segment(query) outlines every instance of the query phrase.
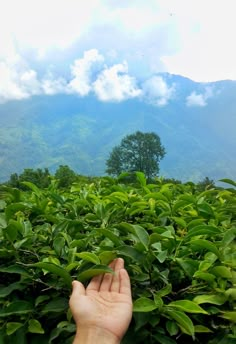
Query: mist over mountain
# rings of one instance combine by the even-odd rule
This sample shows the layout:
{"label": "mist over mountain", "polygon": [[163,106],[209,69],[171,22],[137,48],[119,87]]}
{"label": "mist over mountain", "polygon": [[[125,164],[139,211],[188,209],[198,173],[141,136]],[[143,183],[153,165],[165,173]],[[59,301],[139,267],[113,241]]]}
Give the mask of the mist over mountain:
{"label": "mist over mountain", "polygon": [[197,181],[207,176],[215,180],[222,178],[236,178],[236,137],[235,133],[236,121],[236,82],[227,80],[211,83],[196,83],[189,79],[165,73],[158,77],[172,85],[172,89],[160,90],[160,96],[155,98],[152,93],[152,84],[146,85],[145,97],[138,97],[118,102],[101,101],[93,95],[82,97],[68,94],[46,95],[41,95],[18,101],[10,101],[0,105],[0,181],[5,181],[9,179],[11,173],[20,172],[25,168],[41,168],[48,167],[53,173],[58,166],[67,164],[78,173],[88,175],[105,175],[105,162],[112,148],[119,143],[124,136],[139,130],[144,132],[153,131],[159,135],[167,153],[165,157],[160,164],[160,175],[179,179],[183,181],[190,180]]}

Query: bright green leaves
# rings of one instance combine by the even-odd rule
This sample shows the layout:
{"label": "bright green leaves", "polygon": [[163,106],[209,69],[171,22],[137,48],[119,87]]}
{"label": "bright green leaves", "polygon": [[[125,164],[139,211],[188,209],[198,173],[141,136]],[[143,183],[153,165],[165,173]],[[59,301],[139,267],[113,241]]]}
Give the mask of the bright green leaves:
{"label": "bright green leaves", "polygon": [[133,311],[136,312],[150,312],[158,308],[158,304],[157,306],[154,301],[145,297],[142,297],[138,299],[133,303]]}
{"label": "bright green leaves", "polygon": [[172,319],[176,321],[176,322],[183,332],[193,337],[194,335],[194,326],[190,317],[189,317],[183,312],[175,310],[166,310],[166,314]]}
{"label": "bright green leaves", "polygon": [[41,325],[39,321],[35,319],[30,319],[28,325],[28,332],[32,333],[43,334],[45,332]]}
{"label": "bright green leaves", "polygon": [[94,267],[87,270],[83,272],[79,273],[77,277],[79,281],[84,282],[89,279],[95,276],[106,273],[114,273],[112,269],[106,266],[102,265],[95,265]]}
{"label": "bright green leaves", "polygon": [[217,294],[207,294],[205,295],[200,295],[195,297],[193,301],[198,304],[210,303],[211,304],[218,305],[222,305],[227,301],[227,297],[223,295]]}
{"label": "bright green leaves", "polygon": [[188,300],[177,300],[179,301],[174,301],[168,304],[168,307],[172,307],[177,309],[181,311],[183,311],[189,313],[195,313],[208,314],[207,312],[196,303],[192,301]]}
{"label": "bright green leaves", "polygon": [[139,241],[147,251],[148,248],[149,238],[149,236],[146,230],[142,227],[138,225],[134,225],[133,228],[134,228],[134,232],[137,237]]}
{"label": "bright green leaves", "polygon": [[6,334],[9,336],[19,329],[21,327],[25,324],[17,322],[16,322],[8,322],[6,326]]}
{"label": "bright green leaves", "polygon": [[88,261],[95,264],[100,264],[100,260],[98,256],[96,254],[89,252],[80,252],[82,253],[77,253],[76,256],[86,261]]}
{"label": "bright green leaves", "polygon": [[170,344],[178,343],[179,338],[191,344],[195,335],[196,341],[216,344],[215,338],[225,338],[223,342],[228,344],[234,335],[235,311],[236,256],[235,243],[236,234],[235,215],[236,205],[234,183],[229,182],[231,189],[216,188],[199,192],[193,183],[181,184],[167,183],[157,178],[153,184],[149,184],[144,175],[139,172],[135,174],[124,174],[119,179],[101,178],[88,183],[73,184],[71,192],[57,190],[55,183],[48,189],[42,190],[28,183],[26,192],[0,187],[0,283],[0,341],[2,336],[12,342],[21,335],[23,343],[28,335],[34,343],[36,337],[42,339],[42,343],[69,342],[75,331],[75,326],[68,308],[68,301],[71,290],[71,281],[77,279],[85,284],[96,275],[113,272],[108,266],[115,257],[123,257],[130,276],[132,287],[134,319],[130,326],[131,341]]}

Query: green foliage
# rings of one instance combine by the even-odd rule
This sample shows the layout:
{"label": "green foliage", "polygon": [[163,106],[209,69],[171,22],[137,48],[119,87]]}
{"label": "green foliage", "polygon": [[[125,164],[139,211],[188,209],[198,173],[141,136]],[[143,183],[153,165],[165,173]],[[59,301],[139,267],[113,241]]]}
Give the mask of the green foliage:
{"label": "green foliage", "polygon": [[212,180],[207,177],[204,178],[204,179],[197,184],[197,187],[199,191],[205,191],[203,190],[214,188],[215,186],[214,180]]}
{"label": "green foliage", "polygon": [[149,180],[159,173],[159,161],[163,158],[165,154],[165,150],[161,143],[159,136],[153,132],[149,133],[144,133],[137,131],[136,133],[129,135],[122,139],[121,144],[118,146],[114,147],[106,163],[107,167],[106,173],[113,175],[118,175],[122,172],[126,171],[133,172],[139,171],[144,172],[148,179]]}
{"label": "green foliage", "polygon": [[71,185],[76,179],[76,175],[75,173],[69,166],[65,165],[60,165],[58,169],[56,170],[55,174],[55,178],[59,180],[58,185],[60,187],[66,187],[71,186]]}
{"label": "green foliage", "polygon": [[30,182],[41,188],[45,188],[49,186],[50,182],[50,174],[48,169],[46,168],[43,170],[39,168],[35,170],[30,168],[26,168],[19,176],[17,173],[11,174],[10,179],[7,183],[10,186],[18,188],[23,190],[27,190],[27,189],[23,184],[22,186],[22,182]]}
{"label": "green foliage", "polygon": [[194,183],[178,184],[157,179],[152,184],[148,183],[143,174],[138,171],[135,184],[123,183],[124,174],[116,179],[108,177],[95,179],[83,184],[82,179],[72,184],[71,191],[59,189],[53,180],[47,189],[41,189],[30,182],[25,183],[30,191],[25,192],[8,186],[0,186],[0,343],[72,343],[75,331],[75,326],[68,307],[72,279],[78,279],[85,283],[94,275],[111,271],[107,266],[116,256],[124,258],[126,267],[131,278],[133,301],[133,319],[123,343],[152,343],[183,344],[187,343],[226,344],[234,343],[236,339],[236,314],[235,309],[236,287],[236,192],[233,181],[225,181],[233,187],[224,189],[213,187],[200,192]]}

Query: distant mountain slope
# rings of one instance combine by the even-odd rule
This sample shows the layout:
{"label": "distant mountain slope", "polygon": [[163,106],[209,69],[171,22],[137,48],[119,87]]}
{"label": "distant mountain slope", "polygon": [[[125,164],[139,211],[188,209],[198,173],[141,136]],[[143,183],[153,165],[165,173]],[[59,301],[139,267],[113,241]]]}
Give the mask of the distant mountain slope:
{"label": "distant mountain slope", "polygon": [[[61,164],[66,164],[79,173],[89,175],[100,175],[105,173],[105,161],[112,148],[127,134],[137,130],[146,131],[154,131],[160,135],[162,143],[166,148],[167,154],[160,165],[162,175],[183,180],[198,180],[208,176],[213,179],[226,178],[236,179],[236,137],[235,133],[236,123],[236,82],[230,81],[224,81],[208,84],[200,84],[179,76],[165,74],[164,77],[167,82],[175,84],[175,95],[166,106],[158,107],[137,99],[129,100],[119,103],[104,103],[91,96],[81,98],[71,95],[39,96],[21,101],[13,101],[0,105],[0,182],[9,179],[10,173],[19,172],[28,167],[47,167],[53,172]],[[206,96],[206,106],[186,106],[186,98],[194,92],[197,96],[210,91],[211,95]]]}

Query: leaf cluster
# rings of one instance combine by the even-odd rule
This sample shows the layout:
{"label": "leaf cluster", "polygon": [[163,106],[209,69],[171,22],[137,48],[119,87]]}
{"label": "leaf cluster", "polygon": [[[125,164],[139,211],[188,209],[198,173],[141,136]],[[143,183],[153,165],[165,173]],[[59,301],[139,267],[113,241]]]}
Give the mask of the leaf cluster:
{"label": "leaf cluster", "polygon": [[131,279],[133,300],[133,319],[123,343],[149,343],[180,344],[185,343],[230,344],[236,341],[236,311],[235,307],[236,291],[236,252],[235,248],[236,224],[236,197],[235,182],[226,180],[233,187],[229,188],[213,188],[198,192],[194,183],[178,184],[157,179],[152,184],[148,183],[143,173],[135,172],[136,184],[122,183],[122,178],[99,178],[87,184],[74,183],[70,191],[60,190],[54,182],[46,189],[41,189],[31,182],[25,182],[28,192],[7,186],[0,187],[0,342],[5,344],[12,343],[72,343],[75,331],[75,325],[68,307],[68,301],[71,290],[71,281],[76,278],[86,284],[91,277],[111,270],[106,266],[116,257],[123,257]]}

